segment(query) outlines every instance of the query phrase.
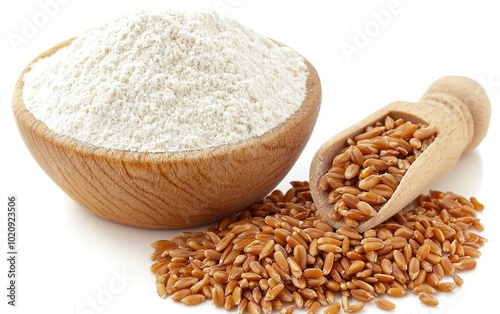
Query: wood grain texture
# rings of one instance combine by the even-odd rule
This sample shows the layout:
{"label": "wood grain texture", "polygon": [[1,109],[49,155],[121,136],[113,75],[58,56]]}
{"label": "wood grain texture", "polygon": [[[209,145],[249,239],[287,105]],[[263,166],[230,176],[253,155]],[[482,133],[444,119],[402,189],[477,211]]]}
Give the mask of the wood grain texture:
{"label": "wood grain texture", "polygon": [[320,216],[332,226],[338,228],[345,225],[343,221],[334,221],[327,216],[334,206],[328,203],[328,193],[321,190],[318,186],[319,179],[330,169],[333,158],[339,150],[345,147],[347,139],[363,132],[366,127],[384,119],[389,113],[394,119],[401,118],[414,122],[421,122],[438,127],[436,139],[423,152],[409,168],[391,198],[382,206],[377,215],[366,221],[360,223],[357,229],[362,232],[381,223],[402,209],[410,203],[433,183],[450,171],[456,164],[463,153],[476,147],[483,139],[488,129],[491,113],[491,108],[489,100],[485,91],[478,83],[469,78],[457,76],[450,76],[439,79],[432,84],[417,103],[399,101],[390,104],[334,136],[321,146],[313,158],[310,170],[310,186],[312,195]]}
{"label": "wood grain texture", "polygon": [[[211,149],[172,153],[142,153],[112,150],[88,145],[73,139],[56,134],[33,116],[24,106],[22,94],[23,86],[23,75],[30,70],[30,63],[18,78],[13,97],[13,110],[18,128],[27,147],[40,166],[59,187],[82,206],[99,216],[126,225],[149,228],[183,228],[212,223],[226,215],[242,209],[265,196],[284,178],[298,158],[308,141],[313,129],[319,112],[321,100],[321,85],[316,71],[310,63],[306,62],[310,72],[307,82],[307,96],[300,109],[284,122],[261,136],[242,141],[236,144],[216,147]],[[70,38],[43,53],[34,60],[51,55],[59,49],[71,43]]]}

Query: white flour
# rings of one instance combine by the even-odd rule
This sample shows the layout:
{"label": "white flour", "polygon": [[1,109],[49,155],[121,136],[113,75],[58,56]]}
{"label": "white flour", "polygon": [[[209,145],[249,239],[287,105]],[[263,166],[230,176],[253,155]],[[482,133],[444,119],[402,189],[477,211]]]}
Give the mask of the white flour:
{"label": "white flour", "polygon": [[308,70],[303,58],[291,49],[283,47],[233,21],[209,12],[139,11],[85,32],[69,46],[37,62],[24,78],[23,98],[27,108],[53,131],[96,146],[114,149],[144,152],[172,152],[207,148],[236,142],[260,135],[278,125],[298,109],[305,97]]}

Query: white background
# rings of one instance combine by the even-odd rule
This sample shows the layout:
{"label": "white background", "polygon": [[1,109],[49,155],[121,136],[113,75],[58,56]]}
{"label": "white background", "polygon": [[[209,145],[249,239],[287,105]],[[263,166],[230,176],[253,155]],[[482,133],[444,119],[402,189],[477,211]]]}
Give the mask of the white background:
{"label": "white background", "polygon": [[[11,109],[12,90],[19,73],[35,56],[58,42],[77,35],[91,27],[140,7],[181,8],[212,10],[216,9],[257,32],[285,43],[309,59],[319,72],[323,89],[322,109],[314,132],[303,154],[279,188],[287,189],[290,180],[307,180],[309,165],[314,153],[328,138],[388,103],[398,100],[417,101],[428,85],[442,76],[454,74],[468,76],[483,84],[491,99],[493,111],[489,132],[479,148],[465,155],[451,173],[431,188],[450,190],[468,197],[475,196],[487,206],[480,216],[486,228],[482,235],[490,240],[483,249],[476,271],[459,273],[465,280],[465,285],[448,294],[439,293],[440,305],[435,308],[424,307],[413,294],[394,301],[397,305],[396,313],[456,313],[485,312],[486,308],[498,306],[498,292],[484,285],[497,285],[498,266],[494,254],[500,250],[498,196],[498,157],[493,150],[498,143],[500,118],[497,109],[500,92],[500,78],[498,32],[500,28],[499,10],[493,1],[413,1],[407,0],[345,1],[278,1],[223,0],[183,1],[154,0],[126,1],[29,0],[9,2],[9,7],[1,10],[0,98],[1,156],[1,199],[3,203],[0,219],[0,313],[181,313],[223,313],[206,300],[201,306],[191,307],[158,298],[155,289],[153,275],[149,273],[150,243],[158,239],[174,237],[179,231],[143,230],[120,225],[95,217],[66,196],[40,169],[25,147],[17,131]],[[17,307],[7,306],[6,219],[7,197],[10,193],[18,196],[18,274]],[[350,56],[342,52],[341,45],[359,46]],[[372,302],[362,312],[383,313]],[[368,36],[364,41],[355,42],[361,31]],[[27,24],[35,22],[35,28],[27,29]]]}

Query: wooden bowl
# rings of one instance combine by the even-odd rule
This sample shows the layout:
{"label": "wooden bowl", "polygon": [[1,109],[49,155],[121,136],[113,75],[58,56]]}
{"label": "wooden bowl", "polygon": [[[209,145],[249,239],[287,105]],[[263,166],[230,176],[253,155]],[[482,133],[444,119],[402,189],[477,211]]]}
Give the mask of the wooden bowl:
{"label": "wooden bowl", "polygon": [[299,109],[284,122],[262,135],[232,144],[202,150],[168,153],[143,153],[115,150],[89,145],[74,139],[56,134],[29,112],[23,102],[23,75],[30,70],[32,63],[41,58],[46,57],[72,42],[72,38],[55,46],[40,55],[25,68],[18,79],[13,96],[13,111],[20,134],[33,157],[54,182],[79,204],[99,216],[126,225],[149,228],[184,228],[211,223],[226,215],[242,209],[265,196],[285,177],[300,155],[312,132],[320,109],[321,95],[320,80],[314,67],[306,60],[310,73],[307,80],[307,96]]}

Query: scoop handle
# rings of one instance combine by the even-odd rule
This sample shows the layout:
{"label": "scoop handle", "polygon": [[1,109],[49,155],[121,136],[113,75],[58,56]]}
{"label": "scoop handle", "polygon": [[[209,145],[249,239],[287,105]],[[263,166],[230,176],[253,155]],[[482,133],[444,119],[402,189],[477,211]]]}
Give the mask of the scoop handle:
{"label": "scoop handle", "polygon": [[491,114],[491,107],[489,99],[485,91],[480,84],[470,78],[462,76],[446,76],[435,81],[426,91],[421,98],[419,102],[438,102],[448,106],[457,114],[461,115],[465,118],[468,137],[467,139],[468,143],[464,151],[470,151],[479,145],[486,135],[489,126]]}

